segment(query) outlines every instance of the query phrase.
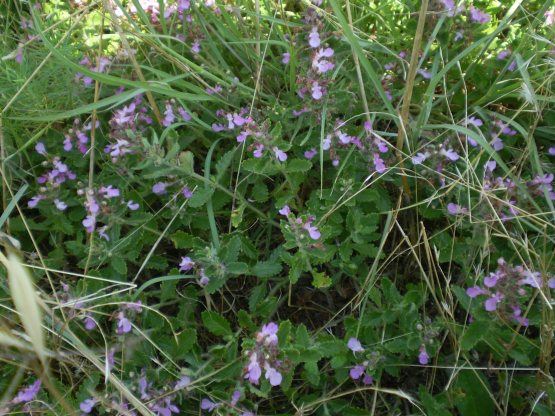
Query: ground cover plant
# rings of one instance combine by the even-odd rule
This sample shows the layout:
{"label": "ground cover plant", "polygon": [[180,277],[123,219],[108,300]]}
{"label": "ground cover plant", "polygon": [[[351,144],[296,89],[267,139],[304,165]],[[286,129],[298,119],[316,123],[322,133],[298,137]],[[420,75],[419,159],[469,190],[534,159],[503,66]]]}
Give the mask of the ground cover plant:
{"label": "ground cover plant", "polygon": [[2,210],[0,217],[0,414],[95,415],[369,415],[553,415],[555,399],[553,334],[555,329],[554,223],[555,104],[555,7],[551,1],[409,0],[52,0],[3,2],[0,6],[0,143]]}

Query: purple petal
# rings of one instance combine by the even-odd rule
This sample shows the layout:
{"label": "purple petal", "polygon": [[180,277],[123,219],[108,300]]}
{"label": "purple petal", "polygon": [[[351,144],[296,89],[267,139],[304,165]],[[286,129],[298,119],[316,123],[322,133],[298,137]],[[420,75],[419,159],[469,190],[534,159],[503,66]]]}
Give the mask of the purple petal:
{"label": "purple petal", "polygon": [[363,352],[364,350],[359,340],[355,338],[350,338],[347,344],[348,347],[351,351],[356,352]]}

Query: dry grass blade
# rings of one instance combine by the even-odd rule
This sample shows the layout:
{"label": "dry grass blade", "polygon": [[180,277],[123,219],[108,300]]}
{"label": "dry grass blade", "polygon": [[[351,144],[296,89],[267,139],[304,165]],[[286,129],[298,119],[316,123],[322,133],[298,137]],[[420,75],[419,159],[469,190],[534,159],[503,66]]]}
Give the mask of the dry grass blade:
{"label": "dry grass blade", "polygon": [[15,307],[20,316],[21,321],[25,330],[31,341],[33,348],[41,362],[45,363],[44,333],[42,327],[42,316],[39,304],[40,301],[36,293],[30,273],[28,271],[19,260],[18,256],[12,252],[8,252],[7,259],[4,254],[0,253],[0,261],[6,266],[11,294]]}

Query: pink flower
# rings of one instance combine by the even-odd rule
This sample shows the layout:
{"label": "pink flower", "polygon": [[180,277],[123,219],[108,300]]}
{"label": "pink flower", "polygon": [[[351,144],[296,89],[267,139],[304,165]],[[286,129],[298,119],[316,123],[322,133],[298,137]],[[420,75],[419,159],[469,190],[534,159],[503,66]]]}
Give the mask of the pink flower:
{"label": "pink flower", "polygon": [[555,22],[555,8],[552,8],[545,12],[544,17],[546,18],[545,23],[547,25],[553,25]]}

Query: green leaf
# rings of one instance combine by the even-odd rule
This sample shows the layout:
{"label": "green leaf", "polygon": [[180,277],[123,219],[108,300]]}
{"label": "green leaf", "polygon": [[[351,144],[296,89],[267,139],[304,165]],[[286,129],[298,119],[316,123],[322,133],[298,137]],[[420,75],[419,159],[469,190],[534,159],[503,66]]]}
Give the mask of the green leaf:
{"label": "green leaf", "polygon": [[191,235],[180,230],[169,236],[171,237],[170,238],[173,243],[175,248],[178,249],[185,249],[192,248],[193,246],[193,241],[194,237]]}
{"label": "green leaf", "polygon": [[286,173],[307,172],[308,171],[312,168],[312,164],[311,162],[307,160],[297,159],[293,159],[286,164],[285,169],[284,169]]}
{"label": "green leaf", "polygon": [[207,203],[212,196],[214,192],[214,188],[198,188],[190,199],[188,203],[190,207],[197,208],[202,206]]}
{"label": "green leaf", "polygon": [[297,329],[296,334],[296,343],[301,346],[307,348],[309,347],[310,343],[310,337],[307,329],[305,325],[304,324],[300,324]]}
{"label": "green leaf", "polygon": [[226,271],[232,274],[237,275],[244,275],[248,273],[249,269],[248,265],[246,263],[242,262],[232,262],[227,264],[226,265]]}
{"label": "green leaf", "polygon": [[111,262],[112,268],[119,274],[123,275],[127,275],[127,265],[125,261],[122,257],[117,256],[113,256]]}
{"label": "green leaf", "polygon": [[197,342],[197,333],[195,329],[189,328],[183,331],[177,335],[177,343],[173,340],[172,351],[171,356],[175,359],[180,359],[184,358],[186,353],[190,351]]}
{"label": "green leaf", "polygon": [[256,276],[262,278],[266,278],[274,276],[280,273],[282,269],[282,267],[280,263],[276,261],[270,261],[259,262],[252,268],[251,272]]}
{"label": "green leaf", "polygon": [[212,311],[204,311],[201,315],[204,325],[208,331],[215,335],[219,336],[232,335],[231,327],[228,321],[221,315],[216,312]]}
{"label": "green leaf", "polygon": [[463,351],[467,351],[474,347],[478,341],[480,341],[483,337],[487,335],[489,330],[490,326],[489,322],[483,321],[475,321],[468,327],[462,336],[460,344]]}
{"label": "green leaf", "polygon": [[460,414],[466,416],[472,416],[493,415],[496,413],[494,404],[487,390],[491,391],[487,379],[477,372],[467,370],[459,373],[455,386],[456,394],[454,398],[455,405],[459,410]]}
{"label": "green leaf", "polygon": [[292,326],[291,321],[287,320],[280,323],[277,335],[278,337],[279,344],[280,348],[282,348],[286,345],[287,345],[289,335],[291,331]]}
{"label": "green leaf", "polygon": [[326,288],[330,286],[331,286],[332,282],[331,278],[324,272],[313,272],[313,278],[312,285],[316,288]]}

